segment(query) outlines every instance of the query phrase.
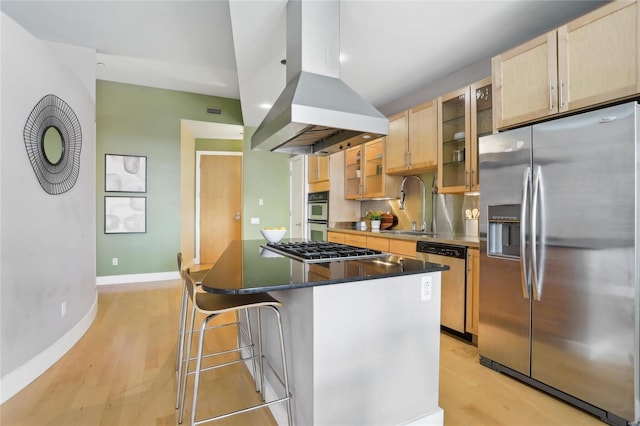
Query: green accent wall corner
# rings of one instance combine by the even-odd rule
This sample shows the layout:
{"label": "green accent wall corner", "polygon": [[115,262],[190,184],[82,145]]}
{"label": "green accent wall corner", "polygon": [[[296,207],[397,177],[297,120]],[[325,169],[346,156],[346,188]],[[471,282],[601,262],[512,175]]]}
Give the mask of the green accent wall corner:
{"label": "green accent wall corner", "polygon": [[[180,126],[183,119],[242,125],[241,103],[237,100],[98,80],[96,86],[96,254],[97,276],[138,274],[175,271],[177,267],[175,257],[179,247],[180,229]],[[147,190],[146,194],[108,193],[104,190],[104,154],[141,155],[147,156]],[[113,195],[144,195],[147,199],[147,232],[142,234],[104,234],[104,197]],[[205,111],[209,107],[222,109],[222,115],[211,115]],[[113,257],[119,258],[118,266],[112,266]]]}

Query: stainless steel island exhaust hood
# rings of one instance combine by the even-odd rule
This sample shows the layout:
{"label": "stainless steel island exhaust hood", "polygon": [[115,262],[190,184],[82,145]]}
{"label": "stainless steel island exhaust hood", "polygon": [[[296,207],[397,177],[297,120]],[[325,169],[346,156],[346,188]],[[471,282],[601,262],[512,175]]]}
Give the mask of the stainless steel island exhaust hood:
{"label": "stainless steel island exhaust hood", "polygon": [[361,97],[340,79],[340,4],[338,0],[322,1],[289,0],[287,7],[287,85],[252,137],[252,150],[286,152],[297,154],[330,154],[388,134],[389,127],[388,119]]}

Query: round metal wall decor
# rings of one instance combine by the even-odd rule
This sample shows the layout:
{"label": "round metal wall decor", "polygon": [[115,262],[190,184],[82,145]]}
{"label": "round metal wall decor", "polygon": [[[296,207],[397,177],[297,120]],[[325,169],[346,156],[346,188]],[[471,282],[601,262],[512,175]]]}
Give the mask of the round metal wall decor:
{"label": "round metal wall decor", "polygon": [[40,184],[47,193],[57,195],[69,191],[75,184],[79,175],[82,134],[80,123],[72,108],[60,98],[52,94],[48,94],[41,99],[32,110],[26,122],[23,134],[26,150],[33,169]]}

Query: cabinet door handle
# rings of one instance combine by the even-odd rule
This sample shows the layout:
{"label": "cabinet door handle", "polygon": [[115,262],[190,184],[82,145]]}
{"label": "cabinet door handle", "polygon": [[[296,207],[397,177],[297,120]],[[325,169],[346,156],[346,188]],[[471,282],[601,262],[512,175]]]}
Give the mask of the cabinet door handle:
{"label": "cabinet door handle", "polygon": [[466,169],[465,171],[465,186],[468,188],[470,188],[469,173]]}
{"label": "cabinet door handle", "polygon": [[553,111],[553,84],[550,84],[549,97],[550,112],[551,111]]}
{"label": "cabinet door handle", "polygon": [[563,80],[560,80],[559,85],[559,108],[561,109],[564,107],[563,94],[564,85]]}

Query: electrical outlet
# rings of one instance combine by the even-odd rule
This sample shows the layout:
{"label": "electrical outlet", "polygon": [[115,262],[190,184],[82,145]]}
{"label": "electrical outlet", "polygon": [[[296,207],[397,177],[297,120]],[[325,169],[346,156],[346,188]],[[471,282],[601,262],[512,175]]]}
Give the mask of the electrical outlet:
{"label": "electrical outlet", "polygon": [[61,304],[61,316],[62,318],[66,316],[67,309],[67,305],[66,301],[63,301]]}
{"label": "electrical outlet", "polygon": [[112,266],[118,266],[119,261],[117,257],[113,257],[115,258],[112,258]]}
{"label": "electrical outlet", "polygon": [[259,206],[263,206],[264,205],[264,201],[263,199],[259,199],[258,202]]}
{"label": "electrical outlet", "polygon": [[421,300],[423,301],[427,301],[431,300],[432,296],[432,277],[430,276],[424,276],[423,278],[422,276],[421,289]]}

